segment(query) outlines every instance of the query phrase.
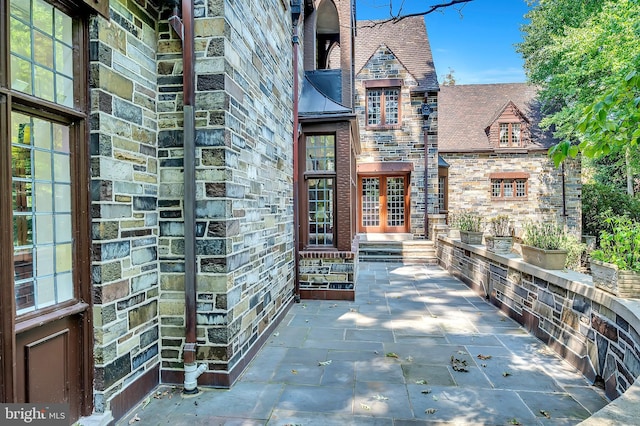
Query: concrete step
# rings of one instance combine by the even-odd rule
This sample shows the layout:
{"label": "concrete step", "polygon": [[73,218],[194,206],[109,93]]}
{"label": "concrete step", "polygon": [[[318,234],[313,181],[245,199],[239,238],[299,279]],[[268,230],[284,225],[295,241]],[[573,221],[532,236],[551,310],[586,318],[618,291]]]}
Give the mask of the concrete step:
{"label": "concrete step", "polygon": [[432,264],[437,263],[436,251],[433,242],[426,240],[378,241],[360,241],[359,248],[359,260],[365,262],[391,262],[414,263],[427,263]]}

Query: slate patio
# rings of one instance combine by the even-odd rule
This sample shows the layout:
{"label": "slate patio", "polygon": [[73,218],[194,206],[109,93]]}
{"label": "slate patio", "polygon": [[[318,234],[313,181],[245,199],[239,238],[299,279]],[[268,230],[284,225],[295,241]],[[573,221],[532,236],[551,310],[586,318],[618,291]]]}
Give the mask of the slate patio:
{"label": "slate patio", "polygon": [[517,324],[440,267],[431,265],[405,265],[393,263],[360,263],[355,302],[307,301],[295,304],[241,377],[230,390],[205,389],[197,396],[183,397],[177,387],[161,386],[154,395],[120,421],[120,425],[301,425],[308,426],[379,425],[391,426],[438,425],[575,425],[608,403],[603,392],[589,384],[581,374]]}

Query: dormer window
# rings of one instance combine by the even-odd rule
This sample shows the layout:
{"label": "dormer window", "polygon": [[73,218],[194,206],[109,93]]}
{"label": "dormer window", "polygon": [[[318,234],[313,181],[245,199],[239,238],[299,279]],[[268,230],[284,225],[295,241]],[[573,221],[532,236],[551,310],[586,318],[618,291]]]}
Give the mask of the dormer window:
{"label": "dormer window", "polygon": [[401,81],[398,79],[386,79],[384,80],[375,80],[365,82],[366,92],[366,125],[370,128],[384,128],[382,129],[397,128],[401,123],[401,113],[400,109],[401,99]]}
{"label": "dormer window", "polygon": [[500,123],[499,128],[499,147],[521,147],[521,127],[520,123]]}

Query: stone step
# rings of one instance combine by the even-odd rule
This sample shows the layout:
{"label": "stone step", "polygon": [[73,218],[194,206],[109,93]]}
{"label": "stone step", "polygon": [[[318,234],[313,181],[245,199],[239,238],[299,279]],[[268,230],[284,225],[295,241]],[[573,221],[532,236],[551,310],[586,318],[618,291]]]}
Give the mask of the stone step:
{"label": "stone step", "polygon": [[414,263],[427,263],[432,264],[437,263],[436,251],[433,242],[426,240],[383,241],[378,240],[374,241],[360,241],[359,248],[359,260],[365,262],[391,262]]}

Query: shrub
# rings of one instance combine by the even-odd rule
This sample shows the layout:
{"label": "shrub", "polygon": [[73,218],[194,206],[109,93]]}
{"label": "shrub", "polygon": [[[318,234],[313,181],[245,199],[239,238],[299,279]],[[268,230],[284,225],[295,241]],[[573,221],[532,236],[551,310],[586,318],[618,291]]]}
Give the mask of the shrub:
{"label": "shrub", "polygon": [[602,230],[606,228],[605,222],[607,217],[614,216],[626,216],[635,221],[640,221],[640,200],[614,187],[602,184],[584,184],[582,188],[582,200],[583,234],[590,235],[599,236]]}
{"label": "shrub", "polygon": [[475,232],[482,232],[482,218],[476,213],[472,211],[466,210],[468,211],[463,211],[455,215],[455,222],[454,226],[458,228],[460,231]]}
{"label": "shrub", "polygon": [[600,249],[591,252],[591,257],[594,259],[617,265],[619,269],[640,272],[640,222],[635,221],[627,216],[617,216],[609,214],[604,219],[605,228],[600,232]]}
{"label": "shrub", "polygon": [[502,237],[506,237],[511,236],[510,217],[507,215],[498,215],[490,220],[490,231],[492,235]]}

